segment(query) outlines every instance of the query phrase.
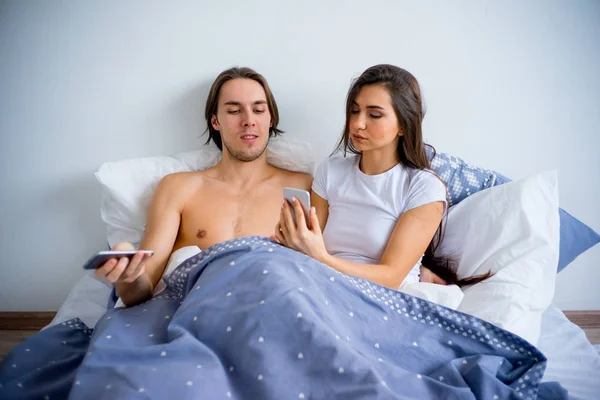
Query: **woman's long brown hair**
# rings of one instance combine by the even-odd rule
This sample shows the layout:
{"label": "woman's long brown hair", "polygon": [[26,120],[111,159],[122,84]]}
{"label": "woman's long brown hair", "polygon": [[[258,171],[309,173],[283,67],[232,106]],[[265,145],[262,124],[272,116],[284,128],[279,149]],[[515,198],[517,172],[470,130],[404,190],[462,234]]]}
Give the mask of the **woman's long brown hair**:
{"label": "woman's long brown hair", "polygon": [[[416,78],[409,72],[399,67],[387,64],[373,66],[364,71],[353,83],[349,90],[346,103],[346,118],[344,130],[334,152],[342,151],[345,156],[348,151],[355,154],[360,154],[351,141],[349,129],[351,113],[356,97],[362,88],[367,85],[381,85],[389,92],[396,117],[403,134],[398,142],[397,155],[400,163],[407,168],[425,170],[435,174],[431,169],[431,164],[426,152],[426,147],[430,147],[432,151],[432,160],[435,155],[435,149],[431,145],[423,143],[422,124],[425,115],[420,87]],[[460,279],[456,273],[457,265],[451,257],[436,257],[435,252],[444,236],[445,216],[440,223],[439,227],[425,252],[421,264],[450,284],[456,284],[460,286],[472,285],[490,277],[491,273]]]}

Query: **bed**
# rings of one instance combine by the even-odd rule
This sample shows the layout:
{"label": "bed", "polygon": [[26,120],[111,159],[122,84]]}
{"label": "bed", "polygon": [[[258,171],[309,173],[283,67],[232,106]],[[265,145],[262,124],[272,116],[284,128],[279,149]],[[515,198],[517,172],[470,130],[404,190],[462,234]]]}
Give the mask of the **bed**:
{"label": "bed", "polygon": [[[172,255],[165,276],[165,288],[149,302],[132,308],[121,308],[110,287],[87,273],[74,287],[49,326],[20,345],[0,366],[0,391],[9,388],[13,398],[88,397],[91,392],[98,398],[423,398],[453,398],[596,399],[600,393],[600,356],[581,330],[552,305],[556,272],[600,240],[597,234],[559,208],[556,173],[546,172],[513,183],[492,171],[471,166],[454,157],[438,153],[431,164],[448,186],[451,206],[441,253],[460,255],[458,275],[469,276],[493,270],[496,275],[484,282],[462,290],[459,303],[444,302],[444,288],[434,284],[421,291],[393,291],[340,273],[262,237],[238,238],[195,254]],[[167,173],[205,169],[217,162],[219,154],[212,148],[195,152],[105,164],[96,175],[103,188],[102,219],[106,223],[109,247],[122,240],[138,244],[144,231],[145,209],[157,182]],[[278,139],[269,146],[267,161],[293,171],[313,172],[312,150],[306,143]]]}
{"label": "bed", "polygon": [[[599,377],[600,365],[600,346],[593,347],[587,339],[582,329],[568,320],[559,308],[552,304],[543,314],[542,325],[542,332],[538,345],[539,349],[547,356],[548,362],[542,381],[559,381],[564,388],[568,390],[570,399],[591,400],[597,400],[600,393],[600,381]],[[92,274],[86,274],[75,285],[57,313],[50,325],[55,325],[72,319],[78,318],[88,326],[92,328],[106,311],[111,290],[108,285],[94,278]]]}

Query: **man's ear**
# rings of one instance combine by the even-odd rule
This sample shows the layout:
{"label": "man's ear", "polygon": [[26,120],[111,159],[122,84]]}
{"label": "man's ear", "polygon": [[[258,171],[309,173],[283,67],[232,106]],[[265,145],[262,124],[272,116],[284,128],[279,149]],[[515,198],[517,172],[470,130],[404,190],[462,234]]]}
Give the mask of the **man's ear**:
{"label": "man's ear", "polygon": [[214,129],[218,131],[220,130],[220,125],[218,119],[217,120],[216,115],[213,114],[211,118],[211,124]]}

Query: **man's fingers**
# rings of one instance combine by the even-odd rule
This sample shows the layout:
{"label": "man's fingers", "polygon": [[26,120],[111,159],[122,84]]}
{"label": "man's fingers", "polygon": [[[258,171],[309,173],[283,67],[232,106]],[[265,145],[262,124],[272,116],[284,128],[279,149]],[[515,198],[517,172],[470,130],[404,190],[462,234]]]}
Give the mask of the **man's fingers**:
{"label": "man's fingers", "polygon": [[107,261],[100,267],[96,269],[94,273],[97,278],[102,279],[106,277],[114,268],[117,264],[118,260],[116,258],[112,258]]}
{"label": "man's fingers", "polygon": [[127,266],[129,262],[129,259],[125,257],[122,257],[117,264],[113,269],[106,277],[107,280],[111,283],[113,283],[117,281]]}
{"label": "man's fingers", "polygon": [[[132,282],[141,276],[145,271],[145,261],[153,255],[141,251],[137,251],[130,260],[126,257],[116,258],[111,258],[103,265],[94,272],[95,276],[101,279],[104,278],[110,283],[121,282]],[[133,250],[135,249],[131,243],[123,242],[114,246],[112,250],[117,250],[121,251],[126,250]]]}
{"label": "man's fingers", "polygon": [[144,262],[142,262],[136,267],[135,271],[130,274],[127,278],[123,279],[123,282],[128,283],[132,283],[145,273],[145,267]]}
{"label": "man's fingers", "polygon": [[135,248],[132,243],[126,242],[120,242],[113,247],[112,250],[125,251],[135,250]]}
{"label": "man's fingers", "polygon": [[126,280],[131,277],[133,277],[138,274],[138,272],[143,261],[144,255],[143,253],[138,251],[134,256],[129,262],[126,269],[125,269],[120,278],[122,280]]}

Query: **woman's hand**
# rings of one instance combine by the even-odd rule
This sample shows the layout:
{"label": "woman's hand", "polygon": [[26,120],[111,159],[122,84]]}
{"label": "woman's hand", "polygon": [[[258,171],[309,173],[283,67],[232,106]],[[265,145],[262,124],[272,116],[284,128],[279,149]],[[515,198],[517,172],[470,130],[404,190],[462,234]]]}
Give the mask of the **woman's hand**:
{"label": "woman's hand", "polygon": [[321,262],[325,262],[328,255],[324,242],[318,218],[314,207],[310,208],[309,217],[311,228],[307,227],[304,211],[298,199],[293,198],[293,205],[296,217],[296,223],[294,223],[289,202],[284,200],[281,211],[279,223],[275,226],[275,235],[270,238],[285,246],[301,252]]}

